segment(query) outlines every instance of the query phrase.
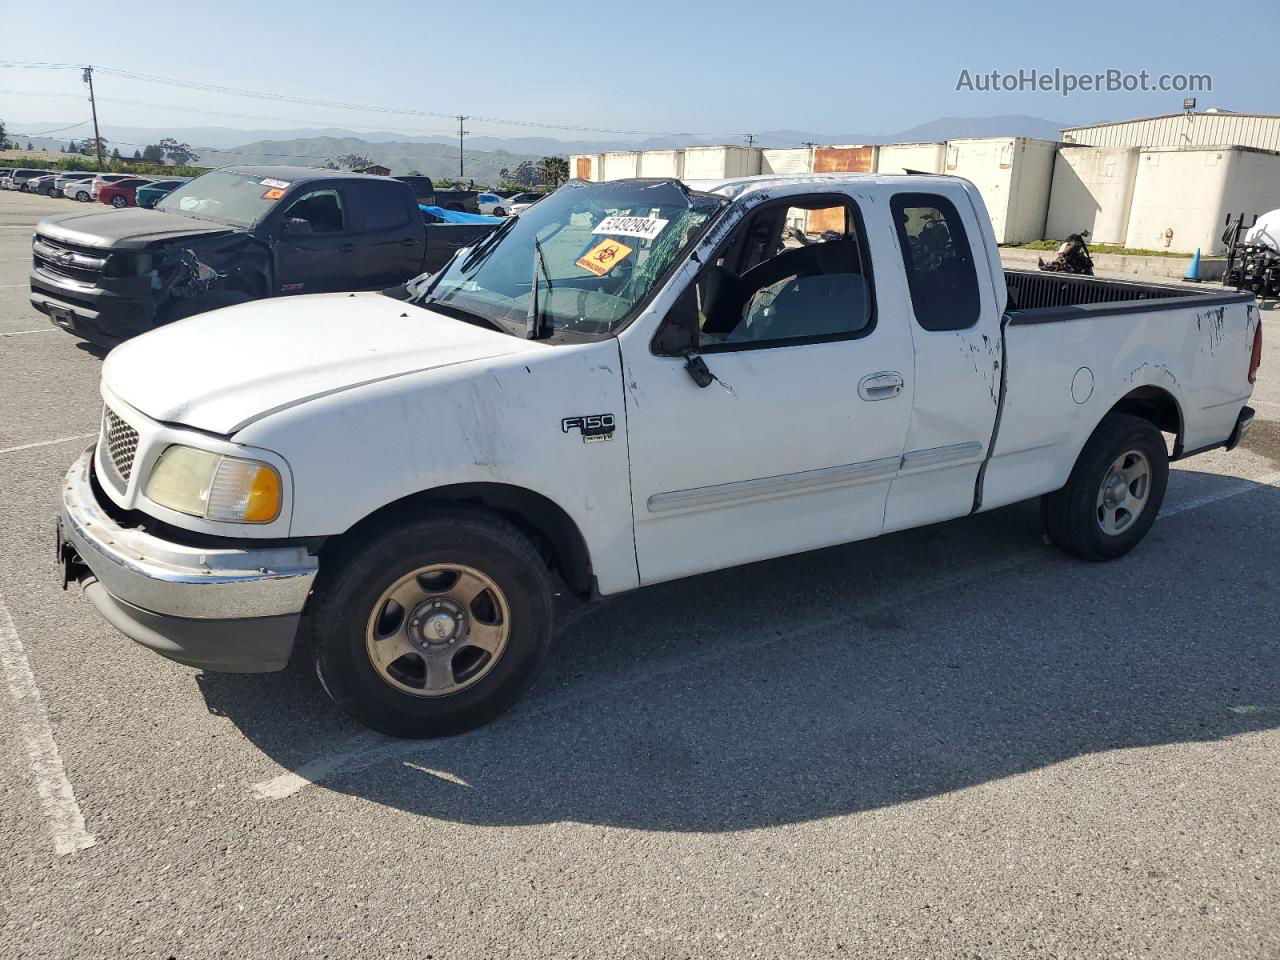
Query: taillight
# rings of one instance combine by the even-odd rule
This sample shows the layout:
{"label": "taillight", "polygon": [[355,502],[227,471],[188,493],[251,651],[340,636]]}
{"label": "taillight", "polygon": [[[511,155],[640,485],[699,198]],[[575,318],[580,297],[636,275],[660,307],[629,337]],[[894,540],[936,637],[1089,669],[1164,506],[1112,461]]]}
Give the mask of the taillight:
{"label": "taillight", "polygon": [[1262,353],[1262,322],[1260,317],[1259,319],[1253,341],[1248,373],[1248,382],[1253,385],[1256,381],[1256,375],[1261,363]]}

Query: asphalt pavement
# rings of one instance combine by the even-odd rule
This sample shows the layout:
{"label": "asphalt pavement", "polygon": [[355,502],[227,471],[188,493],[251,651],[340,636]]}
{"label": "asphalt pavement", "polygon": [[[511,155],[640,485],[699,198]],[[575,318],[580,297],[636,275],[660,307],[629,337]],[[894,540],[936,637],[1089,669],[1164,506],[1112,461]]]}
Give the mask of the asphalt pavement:
{"label": "asphalt pavement", "polygon": [[1023,958],[1040,957],[1266,958],[1280,956],[1280,433],[1280,312],[1264,312],[1266,349],[1256,399],[1259,421],[1241,450],[1203,454],[1175,465],[1162,518],[1130,557],[1100,566],[1071,560],[1043,543],[1035,504],[638,591],[571,613],[538,685],[514,711],[482,731],[439,742],[399,742],[364,731],[330,704],[303,664],[273,675],[208,675],[161,660],[112,631],[76,592],[59,589],[51,524],[62,474],[98,430],[100,356],[32,310],[27,299],[30,232],[39,216],[78,209],[73,202],[0,192],[0,713],[0,956],[31,958],[478,958],[747,957]]}

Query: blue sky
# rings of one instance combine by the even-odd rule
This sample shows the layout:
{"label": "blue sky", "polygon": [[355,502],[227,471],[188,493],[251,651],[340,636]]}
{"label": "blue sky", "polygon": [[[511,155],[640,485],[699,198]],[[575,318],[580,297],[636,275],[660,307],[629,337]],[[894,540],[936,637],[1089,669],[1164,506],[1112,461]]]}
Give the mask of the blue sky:
{"label": "blue sky", "polygon": [[[282,0],[268,4],[228,0],[199,7],[108,15],[101,3],[61,2],[55,22],[82,24],[77,30],[52,29],[48,16],[6,18],[0,60],[81,63],[298,97],[588,127],[733,136],[746,131],[786,128],[822,132],[894,132],[934,118],[1022,113],[1070,123],[1131,117],[1179,110],[1182,93],[973,93],[954,90],[960,71],[1039,69],[1087,73],[1106,70],[1212,74],[1213,92],[1198,94],[1200,106],[1280,114],[1280,95],[1269,45],[1280,32],[1280,1],[1238,0],[1229,6],[1170,0],[1158,3],[975,3],[740,0],[736,3],[657,0],[619,2],[440,4],[386,0],[376,3]],[[450,121],[309,106],[176,88],[99,74],[100,119],[116,124],[257,127],[337,126],[425,133],[456,131]],[[16,131],[34,122],[83,120],[88,114],[76,70],[0,69],[0,116]],[[571,140],[587,134],[472,122],[469,131],[502,136],[542,134]]]}

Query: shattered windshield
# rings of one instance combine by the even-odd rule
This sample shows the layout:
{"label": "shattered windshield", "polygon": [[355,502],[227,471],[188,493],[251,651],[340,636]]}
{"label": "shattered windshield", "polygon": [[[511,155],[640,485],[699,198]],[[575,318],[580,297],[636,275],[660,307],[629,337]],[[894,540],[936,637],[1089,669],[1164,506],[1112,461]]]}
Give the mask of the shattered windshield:
{"label": "shattered windshield", "polygon": [[[723,198],[691,193],[676,181],[569,182],[454,259],[438,277],[411,290],[416,302],[449,306],[521,336],[531,313],[537,313],[542,331],[611,334],[701,234],[714,214],[728,203]],[[536,300],[530,301],[536,279]]]}
{"label": "shattered windshield", "polygon": [[249,227],[260,221],[282,196],[290,185],[290,181],[266,176],[254,176],[226,171],[213,171],[190,180],[156,203],[156,210],[212,219],[242,227]]}

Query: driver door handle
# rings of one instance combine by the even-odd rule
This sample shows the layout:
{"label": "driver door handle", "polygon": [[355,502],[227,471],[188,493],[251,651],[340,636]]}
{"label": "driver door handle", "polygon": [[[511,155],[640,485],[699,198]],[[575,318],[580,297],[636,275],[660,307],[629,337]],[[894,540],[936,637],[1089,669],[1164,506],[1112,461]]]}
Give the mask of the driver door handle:
{"label": "driver door handle", "polygon": [[858,394],[864,401],[874,401],[888,399],[898,396],[904,387],[904,381],[900,373],[889,371],[884,371],[865,376],[858,383]]}

